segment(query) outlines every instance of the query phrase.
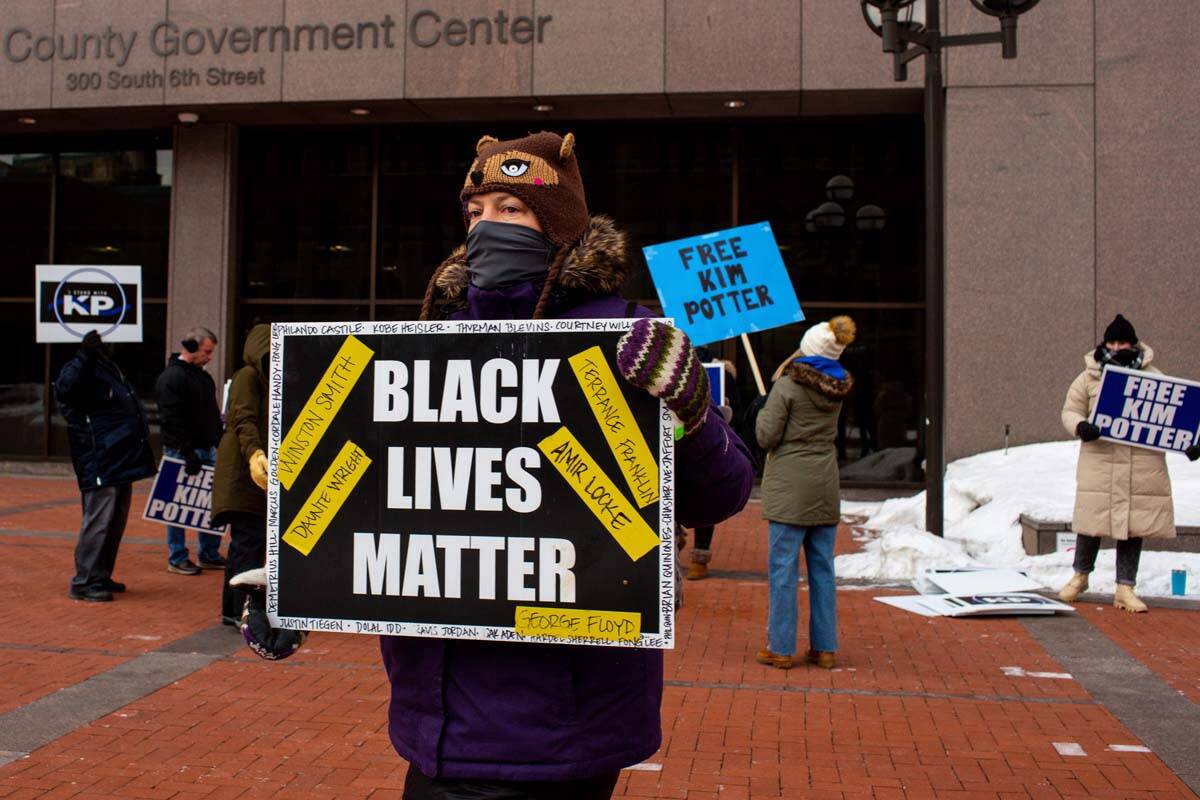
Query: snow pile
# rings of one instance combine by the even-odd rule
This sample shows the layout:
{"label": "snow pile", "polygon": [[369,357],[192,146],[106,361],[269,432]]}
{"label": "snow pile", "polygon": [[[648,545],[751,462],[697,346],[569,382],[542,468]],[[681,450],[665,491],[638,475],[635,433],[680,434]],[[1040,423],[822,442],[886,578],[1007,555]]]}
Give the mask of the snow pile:
{"label": "snow pile", "polygon": [[836,575],[841,578],[888,582],[909,580],[924,568],[933,566],[946,567],[962,567],[976,565],[959,542],[938,538],[916,527],[906,525],[886,530],[885,534],[867,541],[860,552],[836,557]]}
{"label": "snow pile", "polygon": [[[948,465],[945,488],[945,540],[924,532],[924,492],[912,497],[889,500],[876,507],[863,503],[852,506],[854,513],[870,517],[861,526],[874,534],[859,553],[837,557],[837,576],[889,582],[909,582],[921,569],[935,567],[978,566],[1005,566],[1023,571],[1049,588],[1058,589],[1071,575],[1072,552],[1063,552],[1031,557],[1024,554],[1019,519],[1021,513],[1042,520],[1070,520],[1073,510],[1078,442],[1052,442],[984,453]],[[1187,594],[1200,594],[1200,554],[1147,551],[1143,551],[1138,578],[1138,592],[1148,596],[1169,595],[1172,569],[1184,569],[1188,572]],[[1172,479],[1177,525],[1200,526],[1200,462],[1192,464],[1182,455],[1168,454],[1167,463]],[[1114,550],[1102,550],[1090,582],[1090,591],[1112,593],[1115,580]]]}

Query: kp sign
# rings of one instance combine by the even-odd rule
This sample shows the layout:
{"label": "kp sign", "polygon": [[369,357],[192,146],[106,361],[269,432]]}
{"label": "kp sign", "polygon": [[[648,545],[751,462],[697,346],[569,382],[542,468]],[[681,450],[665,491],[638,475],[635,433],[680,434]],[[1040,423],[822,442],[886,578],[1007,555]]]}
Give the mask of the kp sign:
{"label": "kp sign", "polygon": [[141,306],[141,266],[42,265],[37,265],[36,288],[36,342],[41,343],[71,343],[80,341],[91,330],[95,329],[106,342],[139,342],[143,340]]}

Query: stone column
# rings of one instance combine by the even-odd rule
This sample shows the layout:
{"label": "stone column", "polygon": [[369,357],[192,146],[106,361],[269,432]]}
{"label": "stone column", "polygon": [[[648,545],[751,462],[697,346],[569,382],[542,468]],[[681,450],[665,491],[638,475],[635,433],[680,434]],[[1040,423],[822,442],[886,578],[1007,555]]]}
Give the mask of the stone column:
{"label": "stone column", "polygon": [[[951,48],[947,68],[946,213],[946,453],[949,460],[1004,446],[1004,424],[1011,425],[1011,445],[1067,438],[1059,417],[1068,386],[1083,367],[1083,353],[1094,345],[1096,276],[1095,169],[1092,0],[1061,0],[1041,4],[1019,20],[1019,58],[1005,62],[997,45]],[[947,5],[947,33],[958,34],[998,30],[996,20],[962,3]]]}
{"label": "stone column", "polygon": [[235,281],[232,267],[235,243],[237,130],[233,125],[177,126],[175,130],[168,293],[167,353],[178,350],[183,333],[194,325],[203,325],[213,330],[220,340],[213,360],[208,367],[219,389],[224,381],[240,364],[241,343],[234,328]]}

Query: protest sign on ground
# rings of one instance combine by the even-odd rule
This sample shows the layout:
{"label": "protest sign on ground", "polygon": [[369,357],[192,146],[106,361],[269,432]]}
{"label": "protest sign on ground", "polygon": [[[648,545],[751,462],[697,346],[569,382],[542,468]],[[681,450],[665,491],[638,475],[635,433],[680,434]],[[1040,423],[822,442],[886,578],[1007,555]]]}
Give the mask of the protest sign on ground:
{"label": "protest sign on ground", "polygon": [[1067,613],[1076,611],[1073,606],[1030,592],[1006,592],[957,596],[940,594],[931,595],[877,596],[873,600],[924,616],[970,617],[975,616],[1040,616],[1063,612]]}
{"label": "protest sign on ground", "polygon": [[944,594],[963,596],[968,595],[1019,592],[1032,592],[1042,589],[1041,585],[1024,574],[1013,569],[989,567],[958,567],[954,568],[928,568],[921,571],[911,583],[920,593],[929,595]]}
{"label": "protest sign on ground", "polygon": [[159,471],[147,500],[142,517],[148,521],[194,529],[201,532],[221,536],[225,528],[215,529],[211,522],[211,508],[214,471],[212,466],[202,465],[200,472],[195,475],[187,475],[184,469],[185,461],[166,456],[161,461]]}
{"label": "protest sign on ground", "polygon": [[37,265],[35,285],[36,323],[36,342],[41,343],[78,343],[93,328],[106,342],[139,342],[143,341],[141,303],[142,302],[141,266]]}
{"label": "protest sign on ground", "polygon": [[769,223],[762,222],[645,247],[643,251],[665,314],[675,317],[675,324],[687,333],[694,344],[699,345],[802,321],[804,317]]}
{"label": "protest sign on ground", "polygon": [[1197,442],[1200,431],[1200,383],[1184,379],[1109,365],[1103,370],[1099,395],[1090,421],[1099,428],[1103,439],[1144,448],[1168,452],[1181,452]]}
{"label": "protest sign on ground", "polygon": [[271,482],[268,494],[268,613],[274,623],[284,628],[414,636],[657,647],[673,647],[674,568],[673,417],[657,399],[621,379],[615,367],[616,344],[633,320],[312,324],[273,325],[271,356]]}

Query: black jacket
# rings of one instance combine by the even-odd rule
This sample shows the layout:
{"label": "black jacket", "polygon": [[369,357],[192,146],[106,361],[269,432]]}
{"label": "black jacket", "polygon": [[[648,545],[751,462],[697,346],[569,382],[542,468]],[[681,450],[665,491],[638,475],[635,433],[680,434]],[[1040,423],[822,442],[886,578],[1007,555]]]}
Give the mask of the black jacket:
{"label": "black jacket", "polygon": [[178,353],[173,353],[156,383],[161,430],[161,440],[164,447],[185,450],[216,447],[222,434],[222,425],[216,399],[215,382],[204,369],[179,359]]}
{"label": "black jacket", "polygon": [[64,365],[53,385],[60,410],[68,425],[68,438],[74,467],[81,491],[131,483],[156,473],[156,462],[149,444],[149,431],[145,411],[132,386],[113,362],[104,357],[86,358],[79,353]]}

